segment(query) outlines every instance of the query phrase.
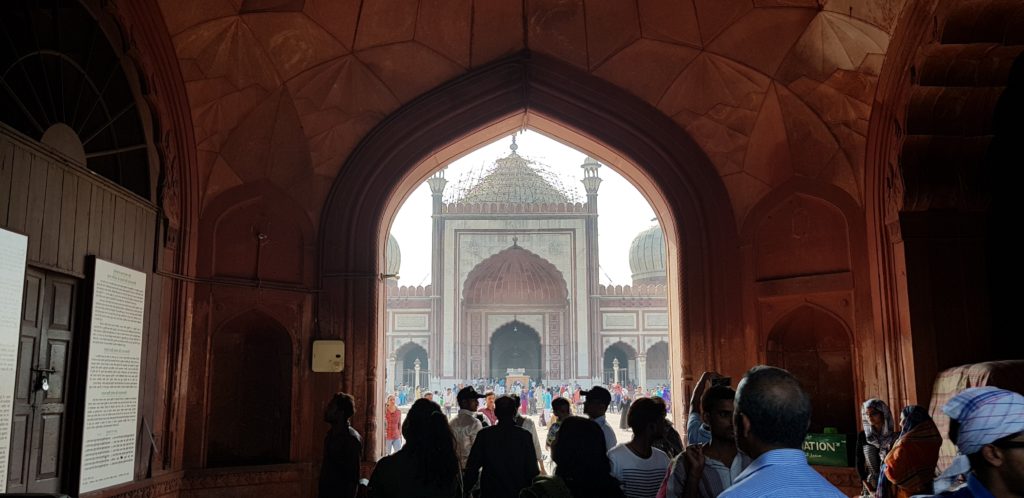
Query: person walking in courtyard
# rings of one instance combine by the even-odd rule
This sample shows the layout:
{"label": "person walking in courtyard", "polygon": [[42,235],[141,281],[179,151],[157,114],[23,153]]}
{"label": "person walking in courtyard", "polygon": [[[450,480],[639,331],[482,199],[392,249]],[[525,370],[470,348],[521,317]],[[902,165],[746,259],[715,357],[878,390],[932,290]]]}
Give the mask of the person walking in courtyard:
{"label": "person walking in courtyard", "polygon": [[396,400],[394,395],[388,395],[385,410],[385,446],[384,451],[385,455],[390,455],[400,450],[402,446],[401,421],[401,413],[396,404]]}

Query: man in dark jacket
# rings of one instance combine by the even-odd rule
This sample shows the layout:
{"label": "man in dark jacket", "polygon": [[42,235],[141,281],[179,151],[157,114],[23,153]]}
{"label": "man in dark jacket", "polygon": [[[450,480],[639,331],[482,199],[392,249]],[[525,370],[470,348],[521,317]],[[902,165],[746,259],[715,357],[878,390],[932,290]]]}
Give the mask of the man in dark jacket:
{"label": "man in dark jacket", "polygon": [[520,490],[530,485],[533,478],[538,475],[537,457],[530,432],[515,425],[514,418],[518,405],[512,397],[502,396],[495,401],[495,413],[498,423],[494,426],[483,428],[477,435],[467,462],[464,479],[464,489],[471,490],[476,482],[481,468],[480,485],[481,496],[489,498],[496,497],[518,498]]}

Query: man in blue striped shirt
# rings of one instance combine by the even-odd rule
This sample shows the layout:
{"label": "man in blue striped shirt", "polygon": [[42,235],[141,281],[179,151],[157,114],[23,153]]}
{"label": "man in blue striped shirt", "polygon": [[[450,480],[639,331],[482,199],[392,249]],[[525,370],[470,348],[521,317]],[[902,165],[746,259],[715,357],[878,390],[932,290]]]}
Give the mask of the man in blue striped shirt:
{"label": "man in blue striped shirt", "polygon": [[735,401],[734,422],[738,448],[755,460],[734,480],[733,485],[721,494],[719,498],[732,498],[763,497],[767,498],[802,497],[845,498],[844,494],[808,465],[806,457],[801,448],[807,433],[811,412],[810,399],[797,380],[786,370],[765,366],[757,366],[748,371],[738,386]]}

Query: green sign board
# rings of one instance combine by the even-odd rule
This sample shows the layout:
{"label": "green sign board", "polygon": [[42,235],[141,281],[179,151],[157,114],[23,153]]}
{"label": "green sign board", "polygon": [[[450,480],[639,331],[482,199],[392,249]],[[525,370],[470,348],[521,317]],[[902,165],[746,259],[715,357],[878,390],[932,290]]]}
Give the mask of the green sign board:
{"label": "green sign board", "polygon": [[803,450],[807,456],[809,464],[814,465],[843,467],[848,466],[847,439],[845,434],[808,434],[803,445]]}

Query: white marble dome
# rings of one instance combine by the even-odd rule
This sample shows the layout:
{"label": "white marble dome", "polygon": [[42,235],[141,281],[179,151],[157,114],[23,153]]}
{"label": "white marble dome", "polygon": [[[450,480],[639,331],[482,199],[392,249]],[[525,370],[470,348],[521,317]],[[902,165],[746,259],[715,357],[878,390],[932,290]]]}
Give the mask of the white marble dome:
{"label": "white marble dome", "polygon": [[632,242],[629,254],[629,262],[632,273],[633,285],[646,284],[665,284],[666,280],[665,244],[662,228],[658,224],[636,235]]}
{"label": "white marble dome", "polygon": [[401,260],[401,251],[397,241],[390,233],[388,236],[385,257],[385,274],[394,275],[398,275],[400,270]]}

